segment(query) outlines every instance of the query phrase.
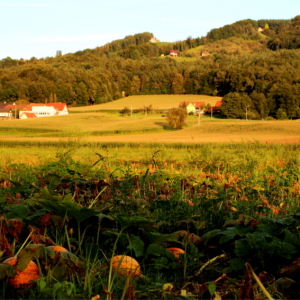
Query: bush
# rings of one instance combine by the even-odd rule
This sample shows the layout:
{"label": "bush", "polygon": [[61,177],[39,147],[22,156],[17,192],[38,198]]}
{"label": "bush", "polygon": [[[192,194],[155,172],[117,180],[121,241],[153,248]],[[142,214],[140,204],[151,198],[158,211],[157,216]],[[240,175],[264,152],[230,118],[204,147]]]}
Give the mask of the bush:
{"label": "bush", "polygon": [[287,114],[285,110],[281,108],[279,108],[276,113],[276,118],[279,120],[284,120],[288,119]]}
{"label": "bush", "polygon": [[127,107],[124,107],[120,112],[121,115],[130,115],[131,114],[131,110]]}
{"label": "bush", "polygon": [[167,111],[167,120],[169,128],[174,129],[182,129],[182,127],[186,125],[185,121],[187,117],[187,110],[183,108],[174,108]]}

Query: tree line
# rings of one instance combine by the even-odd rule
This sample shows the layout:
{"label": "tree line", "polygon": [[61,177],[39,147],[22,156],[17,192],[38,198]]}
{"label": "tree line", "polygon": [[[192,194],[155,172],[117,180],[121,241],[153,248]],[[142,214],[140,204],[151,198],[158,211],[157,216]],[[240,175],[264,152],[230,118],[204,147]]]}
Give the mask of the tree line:
{"label": "tree line", "polygon": [[[299,18],[297,17],[290,21],[274,21],[268,20],[256,21],[246,20],[225,26],[218,31],[213,30],[204,38],[193,39],[190,37],[184,42],[153,44],[148,42],[154,34],[144,33],[127,37],[100,47],[63,55],[58,55],[39,60],[33,58],[29,61],[7,58],[0,60],[0,102],[30,101],[35,103],[40,102],[49,102],[51,95],[55,95],[57,101],[66,103],[71,106],[82,106],[103,103],[121,98],[124,91],[125,95],[152,94],[195,94],[216,95],[224,97],[220,112],[224,117],[233,118],[245,118],[246,113],[251,118],[265,118],[269,116],[280,118],[300,118],[299,104],[300,74],[299,75],[300,55],[298,48],[287,48],[281,47],[274,49],[270,46],[273,39],[272,34],[264,39],[258,34],[256,26],[264,24],[266,30],[273,30],[278,38],[298,28]],[[183,55],[186,50],[197,47],[215,39],[216,44],[226,38],[232,40],[232,36],[238,36],[242,39],[257,39],[262,46],[249,53],[227,53],[223,51],[216,52],[209,56],[187,61],[178,61],[169,57],[160,57],[160,55],[178,47],[183,49]],[[238,38],[235,43],[240,43]]]}

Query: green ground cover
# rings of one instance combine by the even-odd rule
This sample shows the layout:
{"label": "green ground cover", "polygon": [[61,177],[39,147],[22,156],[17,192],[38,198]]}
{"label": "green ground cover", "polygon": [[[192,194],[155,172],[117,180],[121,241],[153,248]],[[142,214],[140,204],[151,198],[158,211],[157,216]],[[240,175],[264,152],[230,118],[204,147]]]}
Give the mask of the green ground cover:
{"label": "green ground cover", "polygon": [[[164,145],[122,144],[88,144],[69,141],[69,144],[52,146],[33,144],[17,148],[1,147],[2,162],[0,166],[2,226],[15,226],[17,219],[21,228],[12,235],[2,230],[8,246],[1,251],[2,259],[18,254],[20,262],[32,259],[39,264],[40,278],[31,289],[8,289],[8,270],[0,263],[1,299],[21,297],[27,299],[87,299],[99,294],[103,298],[121,299],[123,293],[128,297],[130,289],[137,299],[178,298],[186,292],[189,299],[207,299],[212,296],[229,294],[231,298],[238,298],[243,288],[242,282],[247,261],[257,274],[264,271],[275,276],[277,280],[286,275],[295,282],[299,280],[297,268],[288,267],[298,256],[298,222],[300,189],[299,180],[299,145],[266,145],[258,143],[185,145],[180,144]],[[135,258],[141,266],[142,277],[117,277],[109,266],[109,257],[125,254]],[[272,296],[288,297],[298,295],[296,287],[286,290],[270,281],[264,285]],[[64,246],[69,251],[56,254],[45,248],[49,243]],[[179,263],[177,258],[167,252],[169,247],[177,247],[184,251]],[[223,274],[227,274],[222,281],[213,282]],[[266,297],[258,289],[255,297]],[[25,242],[26,237],[32,233],[36,235]],[[167,291],[165,284],[171,284],[172,288]]]}
{"label": "green ground cover", "polygon": [[[259,275],[268,292],[273,298],[290,299],[299,297],[298,283],[300,279],[297,261],[299,257],[300,167],[299,144],[267,144],[258,142],[230,143],[166,143],[130,141],[126,142],[105,142],[89,140],[91,134],[101,134],[114,128],[124,134],[125,130],[156,130],[155,122],[163,122],[161,117],[148,117],[133,119],[94,113],[78,114],[80,126],[68,126],[68,120],[76,115],[50,120],[36,120],[41,123],[28,122],[21,129],[19,121],[5,123],[7,129],[1,128],[4,135],[0,142],[0,223],[0,262],[11,256],[19,257],[16,268],[0,263],[0,299],[91,299],[97,295],[104,299],[207,299],[219,296],[225,299],[240,299],[240,295],[247,290],[243,283],[252,270]],[[231,122],[206,119],[206,126],[191,126],[197,119],[191,116],[189,134],[222,132],[228,134],[245,130],[251,132],[261,131],[278,133],[278,128],[292,134],[298,134],[293,122]],[[110,258],[116,255],[126,255],[136,259],[140,266],[142,276],[118,276],[110,264]],[[37,263],[40,278],[30,288],[23,286],[12,288],[9,278],[25,268],[30,260]],[[7,132],[36,136],[38,139],[22,140],[18,138],[7,139]],[[56,253],[48,249],[47,245],[61,245],[68,251]],[[177,258],[168,251],[169,247],[181,249],[185,253]],[[257,288],[255,298],[267,298],[266,294]],[[282,277],[290,283],[289,288],[283,287]],[[269,275],[269,281],[263,281],[261,273]],[[39,137],[54,135],[57,139],[43,139]]]}

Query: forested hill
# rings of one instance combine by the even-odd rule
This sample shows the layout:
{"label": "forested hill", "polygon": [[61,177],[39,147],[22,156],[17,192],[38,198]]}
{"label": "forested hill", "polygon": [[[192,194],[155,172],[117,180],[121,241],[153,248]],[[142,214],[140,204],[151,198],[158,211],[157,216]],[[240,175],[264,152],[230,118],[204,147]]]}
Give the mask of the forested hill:
{"label": "forested hill", "polygon": [[[252,118],[263,118],[270,116],[281,118],[300,118],[299,100],[300,84],[300,38],[300,15],[291,20],[243,20],[217,29],[213,29],[204,37],[193,38],[189,37],[185,40],[172,43],[159,42],[155,43],[148,42],[155,36],[149,32],[132,35],[96,48],[63,55],[58,51],[56,57],[50,57],[38,60],[34,58],[28,61],[5,58],[0,61],[0,102],[43,102],[51,101],[54,94],[57,100],[75,106],[81,106],[102,103],[119,99],[124,91],[126,95],[139,94],[202,94],[223,96],[222,114],[227,117],[245,117],[245,107],[250,107]],[[169,57],[170,50],[178,50],[178,57]]]}

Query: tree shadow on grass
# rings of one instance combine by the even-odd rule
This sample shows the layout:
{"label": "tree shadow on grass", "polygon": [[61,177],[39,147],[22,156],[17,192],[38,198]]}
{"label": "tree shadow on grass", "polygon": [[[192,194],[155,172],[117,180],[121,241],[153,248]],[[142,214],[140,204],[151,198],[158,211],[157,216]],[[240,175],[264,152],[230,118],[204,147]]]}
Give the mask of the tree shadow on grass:
{"label": "tree shadow on grass", "polygon": [[155,125],[159,125],[160,126],[165,130],[169,130],[170,129],[167,123],[165,122],[155,122]]}

